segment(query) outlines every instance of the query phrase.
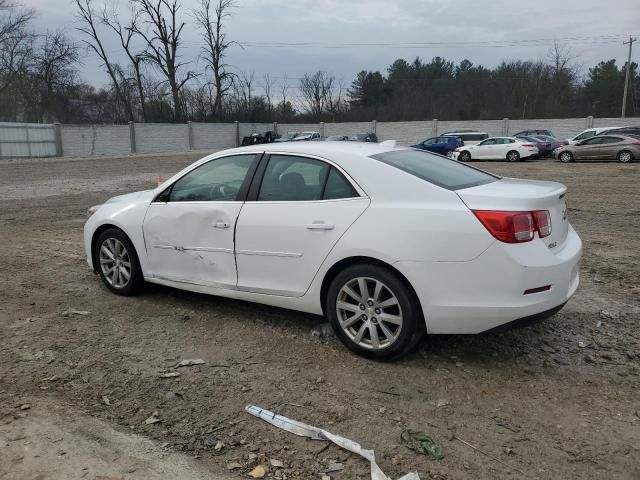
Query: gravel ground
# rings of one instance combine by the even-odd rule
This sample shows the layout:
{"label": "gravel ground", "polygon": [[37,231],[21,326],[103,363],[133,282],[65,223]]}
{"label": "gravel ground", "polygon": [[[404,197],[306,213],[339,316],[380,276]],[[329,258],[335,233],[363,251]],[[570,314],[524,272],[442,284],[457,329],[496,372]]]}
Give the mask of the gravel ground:
{"label": "gravel ground", "polygon": [[[640,479],[640,200],[640,164],[577,163],[566,165],[548,161],[512,164],[477,163],[482,167],[504,175],[557,180],[568,185],[569,217],[585,243],[581,285],[576,295],[558,315],[537,326],[494,335],[433,337],[425,339],[416,352],[396,363],[375,363],[352,355],[332,335],[312,335],[324,322],[321,317],[153,286],[140,296],[128,299],[110,294],[86,265],[81,240],[86,208],[116,194],[152,187],[156,175],[171,175],[197,158],[192,154],[158,156],[0,163],[0,418],[5,430],[24,428],[29,415],[18,406],[29,402],[43,419],[55,404],[57,421],[91,417],[126,435],[142,436],[175,453],[186,454],[207,465],[240,465],[229,472],[241,479],[258,464],[278,459],[284,467],[268,467],[267,478],[320,479],[330,464],[340,461],[345,469],[328,474],[335,479],[369,478],[367,462],[337,447],[291,435],[242,412],[250,402],[356,440],[375,451],[381,468],[394,478],[414,469],[424,478],[563,479]],[[444,459],[434,460],[400,446],[400,433],[407,428],[428,432],[443,449]],[[34,459],[28,455],[8,457],[9,444],[0,443],[0,475]],[[206,364],[178,369],[180,377],[158,378],[184,358],[203,358]],[[51,470],[45,478],[73,478]],[[91,312],[85,315],[68,313],[69,309]],[[154,413],[158,423],[144,423]]]}

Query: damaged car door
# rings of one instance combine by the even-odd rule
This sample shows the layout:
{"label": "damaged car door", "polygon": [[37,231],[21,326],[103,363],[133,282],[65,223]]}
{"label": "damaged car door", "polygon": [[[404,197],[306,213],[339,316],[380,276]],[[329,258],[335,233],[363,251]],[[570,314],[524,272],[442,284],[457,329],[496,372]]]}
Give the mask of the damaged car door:
{"label": "damaged car door", "polygon": [[214,159],[188,172],[159,195],[151,204],[146,214],[143,226],[145,242],[152,277],[174,281],[199,284],[223,288],[236,288],[237,278],[234,247],[234,235],[237,218],[242,206],[256,164],[260,156],[255,154],[235,154]]}

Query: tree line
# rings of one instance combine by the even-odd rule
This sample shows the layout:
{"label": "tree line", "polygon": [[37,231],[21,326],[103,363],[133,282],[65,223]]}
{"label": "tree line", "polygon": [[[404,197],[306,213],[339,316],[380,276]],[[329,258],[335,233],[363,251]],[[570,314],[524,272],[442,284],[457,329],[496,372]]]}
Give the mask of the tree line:
{"label": "tree line", "polygon": [[[549,118],[593,116],[602,117],[619,117],[626,65],[619,67],[615,60],[601,61],[582,76],[571,51],[556,44],[545,59],[534,61],[504,61],[492,69],[465,60],[456,63],[437,56],[428,61],[397,59],[385,71],[360,71],[348,86],[333,74],[322,70],[306,73],[291,86],[286,74],[277,82],[269,73],[257,78],[255,74],[239,71],[229,64],[230,49],[240,44],[227,37],[225,25],[234,10],[234,0],[201,0],[196,9],[183,11],[180,0],[128,0],[129,12],[125,15],[113,8],[108,0],[71,0],[76,16],[75,31],[37,31],[34,26],[35,11],[23,8],[9,0],[0,0],[0,121],[91,123],[216,121],[270,122],[306,121],[391,121],[432,119],[451,120]],[[108,79],[106,87],[96,87],[86,83],[81,76],[83,58],[87,55],[97,58]],[[640,75],[636,63],[632,63],[627,116],[640,116]],[[196,28],[202,46],[197,62],[184,59],[184,28]]]}

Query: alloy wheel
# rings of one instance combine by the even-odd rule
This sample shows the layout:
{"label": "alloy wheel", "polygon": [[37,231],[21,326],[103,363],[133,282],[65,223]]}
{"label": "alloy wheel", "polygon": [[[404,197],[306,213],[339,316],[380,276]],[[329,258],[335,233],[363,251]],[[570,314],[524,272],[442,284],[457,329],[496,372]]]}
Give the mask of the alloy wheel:
{"label": "alloy wheel", "polygon": [[511,152],[509,152],[507,156],[507,160],[511,162],[514,162],[519,160],[519,155],[517,152],[513,151]]}
{"label": "alloy wheel", "polygon": [[632,157],[631,153],[626,151],[625,151],[618,153],[618,160],[623,163],[627,163],[631,161]]}
{"label": "alloy wheel", "polygon": [[336,309],[338,320],[341,328],[352,341],[361,347],[371,350],[377,350],[386,348],[395,342],[400,334],[403,324],[403,315],[399,300],[387,285],[376,279],[365,277],[358,277],[350,280],[341,288],[337,296]]}
{"label": "alloy wheel", "polygon": [[132,269],[130,256],[122,242],[115,238],[106,238],[103,242],[100,248],[99,258],[101,270],[106,281],[112,286],[117,289],[124,288],[129,282],[131,277]]}
{"label": "alloy wheel", "polygon": [[559,157],[562,163],[563,162],[567,163],[570,162],[572,159],[572,155],[568,152],[563,152]]}

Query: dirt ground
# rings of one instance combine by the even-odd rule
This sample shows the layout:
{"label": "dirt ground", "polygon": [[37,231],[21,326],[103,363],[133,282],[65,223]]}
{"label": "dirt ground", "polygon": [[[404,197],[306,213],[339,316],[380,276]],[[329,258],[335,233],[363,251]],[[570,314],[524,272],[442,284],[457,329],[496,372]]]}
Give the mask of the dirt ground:
{"label": "dirt ground", "polygon": [[[76,454],[87,460],[90,449],[52,456],[59,446],[38,439],[37,426],[74,440],[73,422],[92,422],[92,430],[113,429],[125,446],[143,444],[215,472],[225,472],[233,461],[240,465],[228,474],[241,479],[259,463],[268,464],[267,478],[320,479],[331,463],[343,463],[344,470],[328,473],[335,480],[369,478],[367,462],[335,446],[293,436],[243,412],[246,404],[254,404],[353,439],[375,450],[381,468],[394,478],[415,469],[423,479],[534,479],[640,479],[640,164],[530,162],[514,164],[486,163],[477,165],[504,175],[557,180],[568,185],[569,218],[585,242],[579,292],[560,313],[542,324],[497,335],[429,337],[410,356],[394,363],[375,363],[352,355],[331,334],[311,335],[325,320],[310,315],[153,286],[141,296],[126,299],[109,293],[86,265],[81,241],[86,208],[114,195],[152,187],[156,175],[170,175],[198,157],[185,155],[0,163],[0,478],[92,478],[109,474],[126,479],[144,478],[145,463],[112,462],[113,471],[62,469]],[[417,454],[400,444],[400,433],[407,428],[426,431],[442,448],[445,456],[441,461]],[[88,434],[71,443],[94,441],[95,466],[105,465],[99,446],[110,452],[110,441]],[[202,357],[206,364],[174,369],[177,361]],[[180,377],[159,378],[160,373],[179,371]],[[167,472],[165,478],[193,478],[186,475]],[[37,434],[21,438],[21,432],[35,428]],[[269,465],[270,458],[282,462],[283,468]],[[46,453],[52,459],[39,468]],[[153,463],[161,471],[161,455]],[[152,415],[158,423],[144,423]],[[70,313],[71,308],[88,314]]]}

